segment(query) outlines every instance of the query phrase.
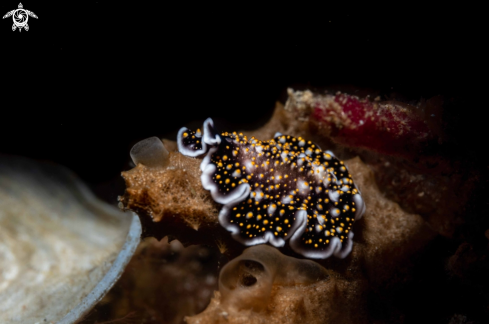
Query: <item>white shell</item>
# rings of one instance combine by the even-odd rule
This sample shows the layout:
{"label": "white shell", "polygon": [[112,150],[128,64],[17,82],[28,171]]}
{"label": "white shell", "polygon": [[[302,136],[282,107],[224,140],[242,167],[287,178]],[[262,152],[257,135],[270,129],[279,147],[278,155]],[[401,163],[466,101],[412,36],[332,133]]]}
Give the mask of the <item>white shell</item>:
{"label": "white shell", "polygon": [[74,323],[81,318],[102,298],[118,279],[134,252],[140,240],[141,225],[137,216],[122,212],[111,206],[100,201],[70,172],[62,167],[45,163],[38,163],[16,157],[0,157],[0,323]]}

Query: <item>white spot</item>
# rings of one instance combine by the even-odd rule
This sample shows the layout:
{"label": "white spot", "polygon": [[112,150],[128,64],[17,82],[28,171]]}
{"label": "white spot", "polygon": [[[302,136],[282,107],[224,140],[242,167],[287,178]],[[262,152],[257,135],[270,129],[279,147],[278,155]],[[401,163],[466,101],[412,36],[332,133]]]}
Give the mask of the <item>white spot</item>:
{"label": "white spot", "polygon": [[336,227],[336,231],[339,233],[342,233],[343,231],[344,230],[340,227]]}
{"label": "white spot", "polygon": [[242,175],[241,171],[237,170],[235,170],[232,175],[234,177],[241,177],[241,173]]}
{"label": "white spot", "polygon": [[342,184],[341,180],[337,179],[335,175],[335,179],[336,181],[335,182],[337,186],[341,186]]}
{"label": "white spot", "polygon": [[328,154],[331,155],[329,156],[336,158],[336,157],[332,151],[327,150],[327,151],[324,152]]}
{"label": "white spot", "polygon": [[286,161],[285,160],[285,157],[286,159],[288,155],[284,152],[282,152],[281,155],[282,160]]}
{"label": "white spot", "polygon": [[312,150],[308,148],[305,153],[306,155],[311,156],[313,152]]}
{"label": "white spot", "polygon": [[276,138],[282,135],[280,132],[276,132],[274,136],[274,138]]}
{"label": "white spot", "polygon": [[320,225],[316,225],[315,228],[316,232],[321,232],[322,228],[322,226]]}
{"label": "white spot", "polygon": [[262,153],[263,149],[264,148],[260,145],[256,145],[255,148],[256,152],[261,153]]}
{"label": "white spot", "polygon": [[254,168],[254,167],[251,162],[252,162],[251,160],[247,159],[243,161],[243,163],[245,166],[247,170],[253,170]]}
{"label": "white spot", "polygon": [[318,215],[317,218],[318,223],[321,225],[323,225],[325,222],[324,215]]}
{"label": "white spot", "polygon": [[298,188],[300,193],[303,194],[308,194],[308,193],[310,190],[309,184],[305,181],[301,179],[300,178],[297,182],[297,188]]}
{"label": "white spot", "polygon": [[286,140],[285,136],[283,136],[279,139],[280,143],[284,144],[286,141]]}
{"label": "white spot", "polygon": [[338,201],[339,197],[340,194],[336,191],[338,190],[329,190],[328,195],[329,193],[329,197],[331,201],[336,202]]}
{"label": "white spot", "polygon": [[332,208],[330,211],[331,216],[336,218],[337,217],[340,215],[340,210],[337,208]]}
{"label": "white spot", "polygon": [[289,204],[292,200],[293,199],[289,196],[291,195],[286,195],[282,198],[281,202],[284,204]]}
{"label": "white spot", "polygon": [[328,174],[323,181],[323,184],[325,188],[328,188],[329,184],[330,184],[332,179],[330,175],[331,174]]}
{"label": "white spot", "polygon": [[280,176],[281,178],[281,174],[277,172],[274,174],[274,182],[276,183],[281,181]]}
{"label": "white spot", "polygon": [[334,174],[334,170],[335,169],[331,168],[329,173],[331,178],[332,178],[332,182],[337,183],[335,184],[339,184],[339,180],[338,182],[336,175]]}
{"label": "white spot", "polygon": [[275,211],[277,207],[276,205],[272,203],[273,204],[270,204],[267,211],[268,211],[268,214],[272,215]]}
{"label": "white spot", "polygon": [[256,201],[260,201],[264,196],[263,191],[262,193],[261,189],[257,189],[253,192],[255,193],[255,197],[254,197]]}
{"label": "white spot", "polygon": [[300,140],[298,144],[301,148],[302,147],[305,145],[305,141],[304,140]]}
{"label": "white spot", "polygon": [[350,190],[350,187],[348,185],[344,185],[340,190],[344,192],[346,192]]}
{"label": "white spot", "polygon": [[313,163],[312,167],[314,174],[315,177],[320,181],[326,177],[327,175],[325,167],[322,165],[318,166],[314,164]]}

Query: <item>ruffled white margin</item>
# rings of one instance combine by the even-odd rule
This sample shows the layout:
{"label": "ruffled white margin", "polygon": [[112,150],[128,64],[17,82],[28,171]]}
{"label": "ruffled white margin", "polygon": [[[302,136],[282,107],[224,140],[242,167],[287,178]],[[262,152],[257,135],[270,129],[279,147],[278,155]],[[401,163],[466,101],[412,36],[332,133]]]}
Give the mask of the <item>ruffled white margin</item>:
{"label": "ruffled white margin", "polygon": [[360,190],[357,189],[359,193],[354,195],[352,199],[355,204],[356,211],[355,212],[355,220],[358,220],[362,218],[365,212],[366,208],[363,198],[361,196]]}
{"label": "ruffled white margin", "polygon": [[186,147],[185,146],[183,142],[183,133],[189,129],[185,127],[182,127],[179,131],[177,135],[177,143],[179,152],[183,154],[184,155],[192,157],[196,157],[203,154],[207,151],[207,146],[205,142],[206,141],[201,141],[202,145],[202,149],[198,150],[191,150]]}
{"label": "ruffled white margin", "polygon": [[333,254],[337,257],[342,259],[349,255],[351,251],[352,247],[352,240],[354,236],[354,232],[350,231],[346,240],[343,244],[338,237],[333,237],[330,241],[329,246],[324,250],[316,250],[306,249],[300,244],[301,240],[300,241],[301,237],[305,229],[305,225],[303,229],[296,231],[290,240],[290,245],[294,251],[308,258],[315,259],[325,259],[329,257]]}
{"label": "ruffled white margin", "polygon": [[[229,215],[231,214],[232,208],[248,198],[251,190],[248,183],[244,183],[236,187],[231,194],[224,195],[220,192],[217,184],[213,181],[212,177],[216,170],[216,166],[211,163],[211,156],[218,150],[217,145],[221,143],[221,138],[213,129],[214,125],[212,119],[208,118],[204,123],[203,132],[203,140],[207,145],[212,146],[207,154],[204,158],[200,166],[202,172],[201,177],[201,181],[204,189],[209,190],[214,201],[224,205],[221,210],[218,217],[220,223],[227,231],[231,232],[233,238],[244,245],[249,246],[260,244],[269,243],[276,247],[283,247],[285,244],[285,239],[277,237],[270,231],[265,232],[263,236],[247,239],[240,236],[240,230],[238,225],[229,222]],[[296,212],[296,218],[297,220],[289,232],[291,234],[298,230],[304,221],[306,217],[305,210],[304,213]]]}
{"label": "ruffled white margin", "polygon": [[[192,151],[185,148],[182,141],[182,134],[187,128],[180,129],[177,140],[179,150],[182,154],[194,157],[205,153],[208,145],[213,147],[209,149],[200,166],[202,172],[201,181],[204,189],[209,190],[213,199],[218,203],[223,205],[218,217],[219,222],[227,231],[231,232],[234,239],[246,246],[268,243],[276,247],[283,247],[285,244],[285,239],[276,237],[272,232],[268,231],[261,237],[249,239],[244,239],[239,235],[240,230],[238,225],[230,223],[228,218],[233,207],[248,198],[251,190],[249,184],[245,183],[238,186],[231,194],[227,195],[220,193],[217,184],[211,179],[216,170],[216,166],[210,162],[212,154],[216,152],[221,141],[221,137],[214,131],[214,124],[211,118],[204,120],[203,133],[202,150]],[[298,210],[295,215],[296,220],[289,232],[290,247],[296,252],[308,258],[315,259],[325,259],[334,254],[337,258],[345,258],[351,252],[354,233],[350,231],[345,242],[341,243],[340,239],[337,236],[332,238],[327,249],[321,251],[317,250],[305,249],[300,245],[301,237],[305,231],[307,224],[307,212],[304,210]],[[353,196],[356,207],[355,220],[361,219],[365,211],[365,205],[360,193]],[[325,152],[330,153],[334,158],[334,154],[330,151]]]}

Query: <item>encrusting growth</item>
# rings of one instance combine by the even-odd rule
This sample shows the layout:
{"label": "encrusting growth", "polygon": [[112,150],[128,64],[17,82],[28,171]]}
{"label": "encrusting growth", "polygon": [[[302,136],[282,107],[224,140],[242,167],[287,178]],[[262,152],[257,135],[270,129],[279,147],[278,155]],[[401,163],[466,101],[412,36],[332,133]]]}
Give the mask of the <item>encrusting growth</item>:
{"label": "encrusting growth", "polygon": [[439,125],[432,121],[433,117],[426,118],[426,114],[437,112],[436,120],[441,119],[435,108],[430,107],[419,108],[395,101],[377,101],[342,93],[320,95],[309,91],[295,91],[288,89],[289,97],[285,109],[295,113],[299,119],[312,121],[323,137],[329,136],[336,143],[350,147],[365,148],[379,153],[400,156],[409,158],[419,155],[419,150],[430,148],[437,144],[440,134]]}
{"label": "encrusting growth", "polygon": [[[178,238],[184,244],[204,244],[221,247],[222,261],[243,253],[243,244],[259,237],[275,246],[290,242],[281,252],[287,255],[294,255],[291,249],[307,257],[316,250],[315,245],[305,244],[305,235],[310,235],[313,244],[315,239],[334,229],[342,249],[345,245],[332,223],[349,214],[354,226],[342,221],[341,228],[355,231],[355,243],[347,259],[323,258],[314,261],[327,269],[328,277],[319,276],[317,282],[291,283],[269,274],[286,266],[271,268],[269,264],[275,265],[273,254],[278,251],[266,245],[254,246],[240,258],[231,261],[221,273],[220,288],[206,310],[201,314],[186,318],[187,323],[295,323],[300,322],[315,323],[336,322],[340,323],[391,322],[399,317],[399,300],[404,306],[406,298],[394,300],[417,286],[415,266],[422,270],[426,247],[437,235],[439,228],[427,225],[421,216],[404,210],[377,187],[376,180],[406,174],[406,181],[413,181],[413,170],[400,164],[394,169],[392,160],[381,154],[390,154],[398,159],[412,157],[414,148],[428,147],[436,135],[423,132],[418,137],[402,136],[395,127],[383,128],[384,117],[396,112],[395,122],[404,116],[414,122],[418,119],[404,110],[378,102],[380,109],[373,107],[374,103],[351,96],[326,96],[300,99],[296,92],[287,104],[289,111],[278,104],[274,116],[266,126],[252,132],[217,133],[209,120],[200,131],[181,130],[177,142],[182,155],[164,143],[170,152],[167,164],[161,162],[159,167],[150,167],[144,159],[132,170],[123,173],[127,188],[120,205],[139,213],[146,236]],[[360,220],[356,222],[357,203],[352,192],[359,189],[368,208]],[[263,259],[250,259],[250,251],[274,250]],[[344,161],[344,165],[329,152],[323,152],[315,143],[332,148]],[[425,184],[417,191],[406,189],[413,196],[428,197]],[[366,127],[374,126],[374,141],[366,143]],[[367,126],[363,113],[377,113]],[[419,307],[424,299],[409,301],[409,307]],[[336,206],[330,195],[340,190]],[[285,206],[295,207],[296,214],[286,213]],[[408,141],[413,138],[412,146],[392,145]],[[327,223],[320,224],[317,215],[325,215]],[[303,223],[299,222],[298,211],[312,217],[303,217]],[[379,163],[375,158],[385,162],[383,170],[376,167]],[[334,207],[341,209],[338,218],[334,218]],[[295,241],[303,245],[303,250],[294,249]],[[273,135],[272,130],[295,136]],[[377,146],[382,142],[382,134],[386,136],[385,147]],[[339,208],[348,201],[349,211]],[[329,226],[316,232],[315,225]],[[447,208],[434,201],[435,206],[441,210]],[[296,192],[291,199],[285,189]],[[268,141],[260,141],[255,138],[274,138]],[[311,106],[317,100],[321,99],[321,105]],[[231,225],[237,230],[229,236]],[[343,142],[349,144],[350,149],[344,149]],[[324,153],[330,154],[331,160],[325,158]],[[252,218],[245,218],[249,212],[253,213]],[[291,226],[284,226],[286,218]],[[348,124],[348,119],[359,123]],[[341,250],[336,247],[331,255]],[[315,191],[320,186],[321,195]],[[303,139],[305,146],[298,146]],[[317,170],[324,178],[318,178]],[[379,315],[376,308],[384,311]],[[303,118],[297,118],[303,112]]]}
{"label": "encrusting growth", "polygon": [[122,173],[127,187],[125,194],[119,198],[121,208],[131,210],[139,214],[143,227],[143,237],[153,236],[160,240],[167,235],[178,238],[185,244],[215,244],[215,239],[227,233],[222,230],[217,221],[218,205],[212,200],[207,191],[201,187],[199,177],[199,161],[182,155],[176,152],[170,152],[167,158],[168,160],[159,167],[148,167],[140,163],[135,168]]}

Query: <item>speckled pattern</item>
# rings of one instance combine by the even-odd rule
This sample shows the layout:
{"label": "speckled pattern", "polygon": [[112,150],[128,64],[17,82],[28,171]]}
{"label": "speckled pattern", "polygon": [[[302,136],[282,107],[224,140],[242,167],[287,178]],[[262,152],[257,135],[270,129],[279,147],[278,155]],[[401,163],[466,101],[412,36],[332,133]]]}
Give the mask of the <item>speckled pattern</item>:
{"label": "speckled pattern", "polygon": [[211,192],[213,199],[217,202],[224,205],[219,215],[219,223],[232,233],[233,237],[245,245],[268,243],[281,248],[289,238],[291,247],[297,252],[309,258],[326,258],[332,255],[343,258],[351,252],[353,235],[352,226],[354,221],[362,217],[365,211],[365,204],[346,166],[330,151],[323,151],[315,144],[302,138],[278,134],[275,138],[268,141],[260,141],[253,137],[249,139],[241,133],[216,133],[211,118],[204,122],[203,133],[200,129],[195,132],[183,127],[179,132],[177,139],[179,150],[184,155],[197,156],[207,153],[201,164],[201,179],[203,187]]}

